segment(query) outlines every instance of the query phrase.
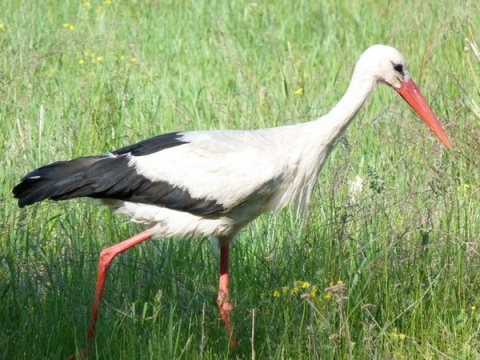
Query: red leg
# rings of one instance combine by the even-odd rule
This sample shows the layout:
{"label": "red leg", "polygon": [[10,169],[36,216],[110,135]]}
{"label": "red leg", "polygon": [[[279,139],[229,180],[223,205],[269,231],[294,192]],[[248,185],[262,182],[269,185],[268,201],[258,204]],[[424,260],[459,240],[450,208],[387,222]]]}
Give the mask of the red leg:
{"label": "red leg", "polygon": [[147,230],[140,233],[115,245],[102,250],[99,257],[97,279],[93,303],[90,323],[87,335],[87,343],[78,354],[70,356],[69,359],[73,359],[78,358],[82,359],[88,356],[90,342],[94,337],[101,299],[103,295],[107,273],[113,259],[119,254],[151,238],[152,234]]}
{"label": "red leg", "polygon": [[233,306],[229,298],[228,284],[229,278],[229,243],[220,245],[220,271],[219,282],[218,305],[221,317],[226,327],[227,337],[230,339],[232,347],[236,347],[236,340],[233,334],[233,329],[231,319],[231,314],[233,310]]}

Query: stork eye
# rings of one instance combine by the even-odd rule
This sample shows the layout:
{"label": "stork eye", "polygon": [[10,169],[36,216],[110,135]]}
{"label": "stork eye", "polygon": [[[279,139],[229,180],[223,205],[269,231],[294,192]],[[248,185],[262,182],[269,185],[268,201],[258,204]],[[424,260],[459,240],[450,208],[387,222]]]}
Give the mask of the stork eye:
{"label": "stork eye", "polygon": [[403,66],[401,64],[397,64],[395,65],[394,63],[394,70],[400,73],[403,73]]}

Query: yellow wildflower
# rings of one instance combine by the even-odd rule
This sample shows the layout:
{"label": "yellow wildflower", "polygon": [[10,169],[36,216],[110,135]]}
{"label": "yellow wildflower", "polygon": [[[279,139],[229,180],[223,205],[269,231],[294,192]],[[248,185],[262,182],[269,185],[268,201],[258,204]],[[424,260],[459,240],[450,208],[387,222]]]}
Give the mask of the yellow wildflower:
{"label": "yellow wildflower", "polygon": [[81,65],[82,65],[86,62],[82,59],[81,59],[77,62]]}
{"label": "yellow wildflower", "polygon": [[289,287],[287,286],[282,286],[282,289],[283,293],[288,293],[289,291]]}
{"label": "yellow wildflower", "polygon": [[472,187],[470,184],[464,184],[462,185],[457,187],[457,192],[463,195],[464,199],[465,198],[469,195],[468,194]]}
{"label": "yellow wildflower", "polygon": [[276,290],[273,292],[273,297],[280,297],[281,295],[280,291]]}
{"label": "yellow wildflower", "polygon": [[303,93],[303,88],[299,88],[295,90],[294,94],[297,95],[302,95]]}
{"label": "yellow wildflower", "polygon": [[99,56],[95,59],[99,62],[102,62],[104,58],[103,56]]}
{"label": "yellow wildflower", "polygon": [[133,57],[130,59],[131,63],[136,63],[137,61],[138,60],[134,57]]}
{"label": "yellow wildflower", "polygon": [[5,25],[2,23],[0,23],[0,30],[3,30],[1,31],[5,30]]}
{"label": "yellow wildflower", "polygon": [[90,8],[91,4],[89,1],[84,1],[82,4],[82,6],[85,10]]}
{"label": "yellow wildflower", "polygon": [[69,23],[64,23],[63,26],[66,29],[72,31],[76,28],[75,27],[73,24]]}
{"label": "yellow wildflower", "polygon": [[398,339],[403,341],[404,340],[406,339],[406,335],[402,333],[397,332],[396,328],[391,334],[390,334],[392,338]]}
{"label": "yellow wildflower", "polygon": [[291,289],[290,292],[291,294],[295,294],[298,293],[299,289],[298,287],[295,287]]}
{"label": "yellow wildflower", "polygon": [[309,287],[310,285],[311,284],[307,281],[298,280],[297,279],[296,284],[303,289],[305,289]]}
{"label": "yellow wildflower", "polygon": [[308,288],[310,287],[310,283],[307,281],[306,281],[300,286],[304,289]]}

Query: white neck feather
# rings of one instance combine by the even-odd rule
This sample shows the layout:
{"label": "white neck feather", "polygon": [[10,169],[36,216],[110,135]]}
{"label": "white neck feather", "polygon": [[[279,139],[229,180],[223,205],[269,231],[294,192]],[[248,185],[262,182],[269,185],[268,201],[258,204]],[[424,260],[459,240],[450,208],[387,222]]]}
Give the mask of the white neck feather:
{"label": "white neck feather", "polygon": [[370,73],[360,72],[357,68],[353,75],[349,86],[345,94],[332,110],[327,114],[316,121],[322,122],[326,122],[330,124],[329,128],[331,129],[329,135],[337,140],[341,137],[346,129],[374,88],[376,84],[376,80]]}
{"label": "white neck feather", "polygon": [[[309,123],[300,124],[299,127],[303,128],[305,146],[311,146],[311,150],[302,152],[303,157],[300,161],[298,168],[299,173],[291,187],[285,194],[285,200],[291,197],[296,190],[296,197],[297,213],[301,215],[308,204],[319,173],[326,159],[351,122],[354,117],[376,85],[376,80],[371,74],[355,69],[351,82],[345,94],[335,107],[327,114],[316,120]],[[279,208],[283,207],[286,201],[283,201],[279,204]]]}

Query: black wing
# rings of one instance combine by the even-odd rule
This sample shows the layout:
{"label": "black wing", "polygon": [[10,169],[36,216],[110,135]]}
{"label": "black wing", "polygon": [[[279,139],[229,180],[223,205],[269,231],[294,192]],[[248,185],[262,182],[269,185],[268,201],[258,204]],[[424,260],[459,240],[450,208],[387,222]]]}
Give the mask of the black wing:
{"label": "black wing", "polygon": [[137,172],[135,168],[129,165],[129,156],[143,156],[187,143],[180,140],[180,133],[171,133],[154,137],[120,149],[106,155],[77,158],[69,161],[60,161],[41,167],[26,175],[22,180],[13,190],[14,197],[19,199],[18,204],[22,207],[47,199],[58,200],[64,200],[79,197],[87,197],[103,199],[112,199],[156,205],[176,210],[183,211],[198,215],[205,215],[225,211],[224,207],[214,200],[193,198],[187,190],[163,181],[152,181]]}

